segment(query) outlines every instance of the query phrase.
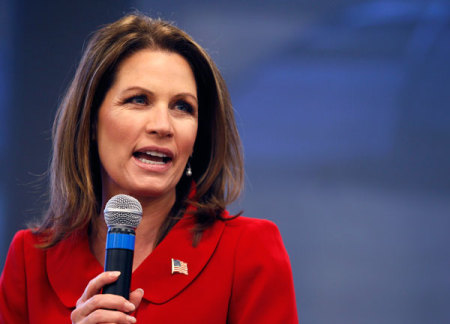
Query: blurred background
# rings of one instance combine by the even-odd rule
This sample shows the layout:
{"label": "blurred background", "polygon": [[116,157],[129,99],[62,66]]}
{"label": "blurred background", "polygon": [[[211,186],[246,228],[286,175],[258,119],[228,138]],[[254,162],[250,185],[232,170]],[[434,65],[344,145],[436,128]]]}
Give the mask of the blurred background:
{"label": "blurred background", "polygon": [[42,212],[46,184],[41,181],[49,162],[52,120],[61,96],[71,80],[85,42],[92,31],[134,9],[172,21],[192,35],[209,52],[220,68],[229,86],[245,150],[246,170],[246,190],[240,201],[230,208],[235,211],[243,209],[248,216],[273,220],[279,227],[291,260],[301,323],[450,323],[450,56],[450,5],[449,1],[286,0],[206,2],[202,1],[45,1],[3,0],[0,4],[0,167],[0,267],[4,263],[9,243],[15,232]]}

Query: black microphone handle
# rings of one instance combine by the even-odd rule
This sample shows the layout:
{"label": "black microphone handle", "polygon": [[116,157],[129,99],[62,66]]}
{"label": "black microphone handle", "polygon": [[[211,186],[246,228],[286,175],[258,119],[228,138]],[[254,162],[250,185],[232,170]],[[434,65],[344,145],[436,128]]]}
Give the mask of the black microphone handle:
{"label": "black microphone handle", "polygon": [[131,280],[132,272],[132,268],[134,252],[133,250],[116,248],[106,249],[105,264],[105,271],[120,271],[121,273],[117,280],[110,284],[104,286],[102,293],[105,294],[113,294],[122,296],[128,300],[129,298]]}

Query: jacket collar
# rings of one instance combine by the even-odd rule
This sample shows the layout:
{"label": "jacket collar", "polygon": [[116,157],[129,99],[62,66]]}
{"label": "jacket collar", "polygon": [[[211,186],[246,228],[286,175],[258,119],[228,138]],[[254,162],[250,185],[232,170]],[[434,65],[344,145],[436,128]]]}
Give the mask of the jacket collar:
{"label": "jacket collar", "polygon": [[[178,294],[192,282],[201,272],[211,258],[223,232],[225,225],[223,221],[216,221],[209,229],[205,230],[199,243],[195,248],[192,244],[192,229],[195,223],[194,217],[188,213],[174,226],[163,240],[133,273],[131,287],[132,291],[139,287],[144,289],[144,299],[152,303],[161,304],[167,302]],[[73,234],[53,247],[47,250],[47,271],[50,283],[57,295],[66,307],[75,307],[78,299],[82,294],[89,281],[104,270],[103,269],[90,250],[87,231],[81,231]],[[188,268],[188,275],[177,273],[172,274],[172,258],[186,263]]]}
{"label": "jacket collar", "polygon": [[85,288],[90,280],[103,271],[101,266],[93,254],[91,253],[88,239],[87,230],[75,232],[67,238],[47,250],[47,258],[46,262],[48,278],[52,287],[59,298],[66,307],[75,307],[77,301],[81,296]]}
{"label": "jacket collar", "polygon": [[[192,244],[192,234],[191,230],[195,222],[193,216],[185,215],[183,219],[176,224],[163,240],[147,258],[135,271],[132,278],[131,290],[142,288],[144,289],[144,299],[156,304],[161,304],[167,302],[178,294],[192,282],[201,272],[211,258],[223,232],[225,225],[223,221],[216,221],[212,227],[204,232],[200,242],[195,248]],[[187,264],[188,274],[172,273],[172,259],[178,260]]]}

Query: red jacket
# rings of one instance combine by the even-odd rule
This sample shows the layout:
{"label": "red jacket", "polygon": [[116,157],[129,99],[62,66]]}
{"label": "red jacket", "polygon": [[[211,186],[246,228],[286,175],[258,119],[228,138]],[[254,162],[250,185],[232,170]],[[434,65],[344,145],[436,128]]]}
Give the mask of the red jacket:
{"label": "red jacket", "polygon": [[[192,247],[192,238],[189,230],[193,224],[193,217],[185,215],[140,266],[133,272],[132,289],[143,288],[145,292],[142,302],[134,314],[140,323],[250,323],[298,323],[292,275],[289,260],[277,228],[272,222],[242,217],[226,221],[218,221],[206,231],[197,247]],[[70,323],[70,314],[89,281],[104,270],[90,251],[87,233],[74,234],[50,249],[44,250],[36,248],[37,238],[27,229],[16,234],[10,247],[0,282],[0,323],[16,324],[27,323]],[[188,275],[171,272],[172,258],[188,263]]]}

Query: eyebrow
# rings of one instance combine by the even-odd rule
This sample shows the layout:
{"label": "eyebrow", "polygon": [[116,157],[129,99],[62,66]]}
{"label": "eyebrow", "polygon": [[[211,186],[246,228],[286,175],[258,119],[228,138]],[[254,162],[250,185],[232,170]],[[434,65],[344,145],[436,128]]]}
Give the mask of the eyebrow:
{"label": "eyebrow", "polygon": [[195,100],[196,103],[198,103],[198,101],[197,97],[191,94],[192,93],[185,92],[181,92],[183,93],[180,93],[174,96],[177,97],[186,97],[184,96],[190,97]]}
{"label": "eyebrow", "polygon": [[[154,92],[145,88],[138,86],[134,86],[127,88],[120,92],[123,93],[130,91],[135,91],[137,90],[146,92],[152,95],[154,95]],[[198,105],[198,101],[197,97],[189,92],[182,92],[174,95],[174,97],[191,97]]]}

